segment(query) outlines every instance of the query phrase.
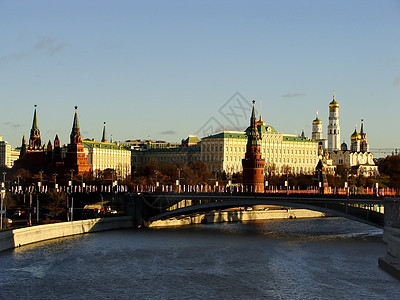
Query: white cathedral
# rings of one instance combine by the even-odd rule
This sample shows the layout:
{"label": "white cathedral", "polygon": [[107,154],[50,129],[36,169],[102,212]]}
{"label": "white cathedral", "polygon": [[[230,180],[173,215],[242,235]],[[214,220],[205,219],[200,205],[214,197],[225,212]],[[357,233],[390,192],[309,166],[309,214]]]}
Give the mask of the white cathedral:
{"label": "white cathedral", "polygon": [[323,138],[322,127],[322,122],[318,117],[318,111],[316,118],[312,123],[312,140],[317,141],[319,154],[325,165],[328,172],[334,172],[334,171],[338,165],[344,165],[357,171],[357,175],[372,176],[378,174],[378,169],[373,160],[373,154],[369,150],[369,146],[367,142],[366,135],[364,128],[363,120],[361,120],[361,125],[360,134],[357,130],[357,124],[354,133],[350,136],[351,144],[350,150],[345,142],[340,144],[339,106],[335,99],[335,94],[334,92],[332,101],[329,105],[329,123],[327,129],[328,140]]}

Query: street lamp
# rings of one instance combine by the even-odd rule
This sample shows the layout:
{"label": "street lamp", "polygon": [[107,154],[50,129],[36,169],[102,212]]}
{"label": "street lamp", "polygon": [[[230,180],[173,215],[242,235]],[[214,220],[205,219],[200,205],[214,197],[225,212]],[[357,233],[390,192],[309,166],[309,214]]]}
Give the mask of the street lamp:
{"label": "street lamp", "polygon": [[289,171],[289,167],[287,167],[286,172],[286,177],[287,177],[285,182],[287,193],[288,196],[289,194],[289,186],[288,177]]}
{"label": "street lamp", "polygon": [[177,168],[178,172],[178,179],[176,183],[177,183],[178,188],[178,192],[180,192],[180,173],[182,170],[182,168],[180,167]]}
{"label": "street lamp", "polygon": [[39,191],[40,193],[42,190],[42,179],[43,171],[39,171],[40,177],[40,182],[38,183]]}
{"label": "street lamp", "polygon": [[71,187],[71,193],[72,191],[73,179],[74,169],[71,169],[70,171],[71,177],[70,175],[70,180],[69,184]]}
{"label": "street lamp", "polygon": [[67,215],[67,219],[68,221],[73,220],[73,199],[72,195],[73,177],[74,169],[72,169],[70,170],[71,176],[69,184],[70,188],[71,202],[71,209],[69,206],[69,200],[67,195],[67,211],[68,209]]}
{"label": "street lamp", "polygon": [[214,169],[215,177],[215,186],[218,187],[217,174],[218,176],[218,169]]}
{"label": "street lamp", "polygon": [[3,229],[3,204],[6,190],[5,189],[5,184],[6,172],[3,172],[3,180],[1,188],[1,200],[0,211],[0,215],[1,229]]}
{"label": "street lamp", "polygon": [[58,192],[57,178],[58,174],[56,173],[53,174],[54,178],[54,183],[56,192]]}
{"label": "street lamp", "polygon": [[159,187],[158,176],[158,170],[157,169],[155,170],[154,171],[156,178],[156,187]]}
{"label": "street lamp", "polygon": [[21,190],[20,187],[20,178],[22,178],[22,176],[21,175],[17,175],[17,191],[19,192]]}

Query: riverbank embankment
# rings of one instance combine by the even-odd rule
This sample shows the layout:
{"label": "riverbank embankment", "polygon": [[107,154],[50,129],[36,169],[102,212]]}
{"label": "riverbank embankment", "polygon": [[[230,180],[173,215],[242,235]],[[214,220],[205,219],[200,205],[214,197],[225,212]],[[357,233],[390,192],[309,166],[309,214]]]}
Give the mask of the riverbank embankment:
{"label": "riverbank embankment", "polygon": [[387,254],[383,257],[379,258],[379,266],[388,273],[400,280],[400,229],[388,226],[385,226],[383,235],[382,239],[387,245]]}
{"label": "riverbank embankment", "polygon": [[113,217],[109,218],[101,218],[85,220],[57,223],[28,227],[0,232],[0,251],[6,250],[37,242],[63,237],[101,231],[133,227],[133,221],[132,217]]}
{"label": "riverbank embankment", "polygon": [[326,213],[317,212],[304,209],[280,209],[278,210],[228,210],[205,213],[201,213],[191,216],[179,218],[173,218],[165,220],[158,220],[146,225],[149,227],[160,227],[179,226],[196,224],[213,223],[238,222],[242,222],[263,220],[284,219],[307,218],[315,218],[326,217]]}

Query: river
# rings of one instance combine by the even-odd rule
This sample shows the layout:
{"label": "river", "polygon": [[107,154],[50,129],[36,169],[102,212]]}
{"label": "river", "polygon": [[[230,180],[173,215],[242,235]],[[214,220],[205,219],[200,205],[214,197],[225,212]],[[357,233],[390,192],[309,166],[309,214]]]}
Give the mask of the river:
{"label": "river", "polygon": [[84,235],[43,242],[0,253],[0,299],[154,299],[317,299],[400,299],[400,282],[378,268],[378,258],[386,253],[386,246],[381,240],[382,230],[341,218],[324,218],[317,219],[274,220],[259,222],[199,225],[175,228],[142,229],[136,230],[132,229],[111,231]]}

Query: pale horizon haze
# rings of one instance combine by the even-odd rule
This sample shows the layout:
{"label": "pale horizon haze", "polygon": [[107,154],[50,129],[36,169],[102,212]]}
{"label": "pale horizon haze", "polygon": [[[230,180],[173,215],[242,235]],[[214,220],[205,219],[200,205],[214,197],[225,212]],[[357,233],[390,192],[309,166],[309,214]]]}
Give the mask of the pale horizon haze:
{"label": "pale horizon haze", "polygon": [[107,123],[107,136],[115,141],[142,139],[162,140],[177,142],[196,132],[201,139],[201,129],[211,119],[220,126],[214,130],[231,129],[227,107],[235,109],[233,97],[238,95],[249,103],[254,99],[259,114],[260,106],[263,120],[280,132],[288,134],[301,134],[303,127],[307,136],[311,136],[311,125],[317,110],[322,121],[325,139],[328,122],[328,108],[334,89],[340,108],[341,140],[350,145],[350,136],[363,118],[368,141],[376,156],[383,156],[400,147],[400,0],[308,1],[110,1],[22,1],[0,0],[0,91],[1,107],[0,136],[15,148],[20,146],[23,134],[28,140],[32,122],[34,105],[38,105],[38,120],[43,143],[53,141],[57,131],[63,145],[68,143],[72,125],[75,105],[77,105],[82,138],[102,139],[103,121]]}

